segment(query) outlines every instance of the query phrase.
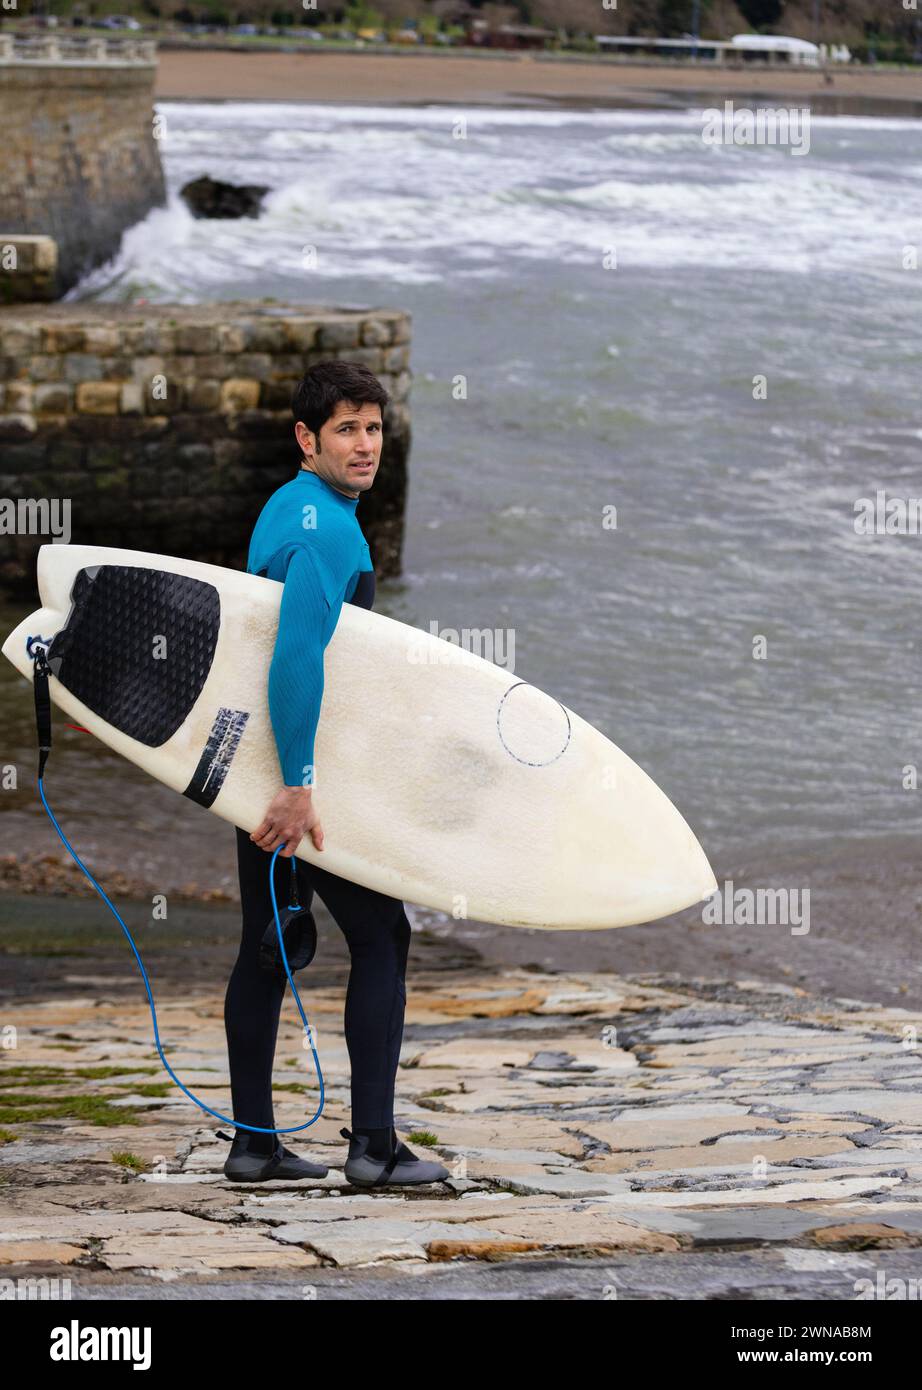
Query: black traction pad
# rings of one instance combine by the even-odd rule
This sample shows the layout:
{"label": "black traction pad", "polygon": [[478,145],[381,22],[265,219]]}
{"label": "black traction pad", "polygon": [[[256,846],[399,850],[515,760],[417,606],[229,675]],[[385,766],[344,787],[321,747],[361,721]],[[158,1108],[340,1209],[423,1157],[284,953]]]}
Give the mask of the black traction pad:
{"label": "black traction pad", "polygon": [[[220,594],[212,584],[187,576],[150,568],[105,564],[80,569],[71,592],[72,607],[66,623],[51,642],[47,655],[52,674],[79,700],[110,725],[148,747],[158,747],[167,742],[187,718],[200,695],[213,661],[220,629]],[[165,639],[165,656],[157,657],[154,648],[158,637]]]}

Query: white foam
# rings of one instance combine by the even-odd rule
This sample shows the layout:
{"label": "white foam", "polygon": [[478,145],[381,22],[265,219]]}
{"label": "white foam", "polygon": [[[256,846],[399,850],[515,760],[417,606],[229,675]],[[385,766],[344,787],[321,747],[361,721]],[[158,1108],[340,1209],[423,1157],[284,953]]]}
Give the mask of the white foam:
{"label": "white foam", "polygon": [[[619,267],[708,267],[779,271],[796,275],[833,270],[901,276],[900,250],[915,243],[922,220],[922,188],[896,160],[922,140],[922,128],[910,121],[814,117],[811,153],[801,158],[780,147],[705,146],[700,112],[552,111],[489,108],[332,106],[309,104],[161,103],[169,131],[163,147],[172,201],[129,232],[115,261],[85,281],[78,291],[119,295],[140,289],[151,297],[189,299],[232,283],[243,293],[264,293],[265,274],[303,277],[305,247],[315,247],[316,262],[303,284],[359,276],[402,285],[432,283],[445,277],[495,279],[515,275],[517,263],[551,261],[555,266],[599,264],[608,247],[616,247]],[[271,189],[259,219],[195,223],[176,196],[181,184],[204,173],[233,182],[267,184]],[[460,116],[467,122],[466,139],[453,138]]]}

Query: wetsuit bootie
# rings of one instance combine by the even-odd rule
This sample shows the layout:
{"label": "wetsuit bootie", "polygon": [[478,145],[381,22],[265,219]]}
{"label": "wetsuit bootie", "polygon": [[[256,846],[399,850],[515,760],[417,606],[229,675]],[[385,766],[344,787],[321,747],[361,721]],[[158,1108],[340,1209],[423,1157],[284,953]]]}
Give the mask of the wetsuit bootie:
{"label": "wetsuit bootie", "polygon": [[239,1182],[256,1182],[274,1180],[293,1180],[325,1177],[329,1171],[327,1166],[302,1159],[284,1146],[277,1139],[275,1149],[272,1153],[249,1151],[247,1135],[242,1139],[217,1131],[219,1137],[233,1140],[231,1151],[224,1165],[224,1173],[227,1178]]}
{"label": "wetsuit bootie", "polygon": [[366,1187],[379,1187],[387,1185],[416,1185],[443,1181],[451,1175],[441,1163],[429,1160],[422,1160],[397,1139],[395,1130],[391,1129],[391,1151],[388,1156],[371,1156],[372,1136],[366,1133],[354,1133],[344,1127],[339,1133],[350,1141],[349,1154],[344,1166],[345,1175],[350,1184]]}

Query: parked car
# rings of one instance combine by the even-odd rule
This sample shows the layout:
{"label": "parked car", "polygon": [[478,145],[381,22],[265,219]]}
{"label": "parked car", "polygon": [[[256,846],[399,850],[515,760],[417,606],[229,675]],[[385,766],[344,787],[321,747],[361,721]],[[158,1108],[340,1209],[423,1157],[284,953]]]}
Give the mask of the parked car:
{"label": "parked car", "polygon": [[110,15],[93,22],[95,27],[114,30],[142,30],[141,22],[130,16]]}

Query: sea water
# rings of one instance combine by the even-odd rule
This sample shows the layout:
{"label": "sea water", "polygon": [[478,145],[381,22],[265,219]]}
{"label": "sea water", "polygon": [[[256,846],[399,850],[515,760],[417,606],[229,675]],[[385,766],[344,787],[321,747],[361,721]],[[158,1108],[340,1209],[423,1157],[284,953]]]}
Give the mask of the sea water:
{"label": "sea water", "polygon": [[[539,685],[601,729],[649,772],[687,817],[713,860],[916,832],[922,823],[922,795],[904,769],[922,764],[918,619],[922,536],[858,533],[855,508],[881,491],[903,499],[922,493],[921,311],[922,251],[922,124],[892,119],[814,117],[806,156],[775,146],[710,145],[702,139],[703,113],[169,102],[159,106],[170,201],[127,234],[118,258],[82,283],[75,297],[186,302],[270,296],[286,302],[397,306],[413,313],[410,482],[403,577],[379,586],[376,608],[414,626],[514,632],[515,676]],[[137,819],[137,778],[144,782],[145,850],[127,821],[133,861],[157,861],[175,828],[176,797],[131,769],[130,794],[118,785],[125,764],[96,747],[115,803]],[[177,189],[201,174],[271,187],[258,220],[193,221]],[[54,777],[86,815],[85,831],[101,843],[104,812],[86,784],[87,756],[58,757]],[[26,750],[32,743],[19,678],[7,671],[2,690]],[[182,822],[190,860],[217,834],[194,806]],[[38,821],[20,805],[15,828]]]}

